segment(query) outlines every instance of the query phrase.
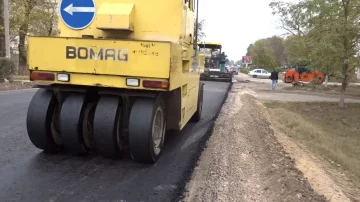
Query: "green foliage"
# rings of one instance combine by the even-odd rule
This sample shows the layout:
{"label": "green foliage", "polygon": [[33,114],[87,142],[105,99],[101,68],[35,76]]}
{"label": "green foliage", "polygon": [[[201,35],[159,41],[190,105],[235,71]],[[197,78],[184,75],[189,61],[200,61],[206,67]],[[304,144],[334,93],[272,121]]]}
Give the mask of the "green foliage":
{"label": "green foliage", "polygon": [[251,56],[251,52],[254,47],[254,44],[250,44],[248,48],[247,47],[247,51],[246,56]]}
{"label": "green foliage", "polygon": [[287,62],[296,65],[305,65],[303,63],[312,69],[316,69],[330,75],[341,73],[342,77],[342,96],[340,100],[339,106],[344,107],[344,93],[349,82],[353,76],[353,71],[355,67],[360,65],[359,53],[360,35],[359,14],[360,0],[300,0],[299,2],[293,3],[286,3],[279,1],[274,1],[269,5],[273,10],[273,14],[279,15],[281,19],[281,27],[288,32],[291,36],[285,40],[285,53],[287,58]]}
{"label": "green foliage", "polygon": [[276,72],[283,72],[285,70],[281,69],[283,68],[277,67],[275,69]]}
{"label": "green foliage", "polygon": [[309,58],[310,52],[309,53],[310,49],[309,44],[305,37],[301,36],[295,37],[297,36],[289,36],[291,37],[287,37],[284,41],[284,45],[285,47],[284,49],[287,65],[292,66],[303,65],[298,63],[300,62],[301,64],[301,61],[305,61]]}
{"label": "green foliage", "polygon": [[[267,39],[262,39],[257,41],[253,44],[249,46],[248,50],[248,54],[252,56],[253,63],[257,66],[268,70],[273,69],[277,66],[278,66],[277,62],[282,60],[279,58],[278,60],[277,55],[277,51],[276,47],[272,44],[271,38]],[[281,58],[282,56],[280,52]]]}
{"label": "green foliage", "polygon": [[250,73],[249,72],[249,69],[247,68],[241,68],[240,72],[246,74]]}
{"label": "green foliage", "polygon": [[4,79],[6,79],[10,81],[12,80],[11,76],[13,75],[15,71],[15,66],[16,68],[14,61],[8,58],[2,58],[4,57],[0,58],[0,83],[4,82]]}
{"label": "green foliage", "polygon": [[205,20],[203,19],[199,21],[198,22],[198,28],[196,31],[196,20],[195,18],[194,27],[194,39],[197,33],[198,35],[197,42],[199,42],[203,40],[206,36],[205,31],[204,33]]}
{"label": "green foliage", "polygon": [[57,19],[56,8],[59,1],[49,0],[13,0],[9,2],[10,12],[9,10],[10,18],[10,33],[13,38],[18,35],[22,27],[27,26],[30,35],[39,35],[43,36],[56,35],[56,29]]}
{"label": "green foliage", "polygon": [[27,60],[26,47],[25,41],[27,35],[50,36],[57,35],[57,16],[56,11],[59,0],[13,0],[9,1],[10,29],[10,38],[12,42],[18,43],[19,59],[19,73],[25,72]]}

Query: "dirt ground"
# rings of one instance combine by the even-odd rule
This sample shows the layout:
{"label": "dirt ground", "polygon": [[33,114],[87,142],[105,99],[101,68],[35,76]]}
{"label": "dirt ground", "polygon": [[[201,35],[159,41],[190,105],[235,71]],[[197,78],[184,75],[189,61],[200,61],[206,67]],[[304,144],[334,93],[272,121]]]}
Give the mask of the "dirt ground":
{"label": "dirt ground", "polygon": [[[256,96],[259,100],[267,102],[269,101],[298,102],[308,102],[306,101],[315,102],[319,101],[324,102],[335,102],[339,101],[339,91],[338,93],[340,87],[336,86],[331,86],[325,91],[323,86],[318,86],[315,90],[308,86],[304,87],[297,87],[293,88],[292,84],[283,83],[280,79],[278,82],[277,88],[274,90],[271,89],[271,80],[267,79],[256,79],[244,74],[240,74],[235,77],[236,81],[242,85],[251,89],[256,92]],[[345,102],[350,103],[360,103],[360,86],[350,86],[346,94],[346,98]]]}
{"label": "dirt ground", "polygon": [[[322,180],[332,180],[335,185],[354,201],[360,201],[360,141],[359,137],[360,131],[360,104],[347,103],[345,109],[340,109],[336,103],[311,103],[307,102],[289,103],[270,102],[272,103],[266,103],[273,124],[278,130],[276,134],[280,136],[278,140],[283,141],[284,145],[289,145],[286,140],[293,140],[301,144],[296,147],[291,146],[288,150],[296,155],[298,159],[303,159],[298,163],[305,174],[314,173],[315,168],[322,168],[316,172],[326,171],[327,176]],[[307,159],[303,158],[302,152],[297,151],[305,151],[309,160],[309,157],[317,163],[310,166]],[[320,186],[314,184],[319,190],[327,187]],[[311,173],[307,171],[313,169]]]}
{"label": "dirt ground", "polygon": [[[308,201],[334,201],[344,202],[358,200],[348,196],[344,190],[344,186],[340,186],[338,181],[334,180],[334,175],[327,174],[330,169],[319,163],[319,159],[285,134],[278,130],[272,122],[270,114],[264,104],[275,100],[284,102],[295,101],[322,101],[333,102],[338,100],[338,96],[316,92],[301,93],[285,90],[289,85],[279,82],[279,88],[273,91],[269,80],[253,79],[245,75],[238,75],[228,98],[215,124],[213,133],[207,143],[207,147],[203,152],[191,180],[187,185],[184,201]],[[346,102],[360,103],[360,99],[347,97]]]}
{"label": "dirt ground", "polygon": [[25,82],[15,81],[13,82],[8,82],[0,83],[0,91],[5,91],[16,90],[27,89],[32,88],[33,84],[29,82]]}

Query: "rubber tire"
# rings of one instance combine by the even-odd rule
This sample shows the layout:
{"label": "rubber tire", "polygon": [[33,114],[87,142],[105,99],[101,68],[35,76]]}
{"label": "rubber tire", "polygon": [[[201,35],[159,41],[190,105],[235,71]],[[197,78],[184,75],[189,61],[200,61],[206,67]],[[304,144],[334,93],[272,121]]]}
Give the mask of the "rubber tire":
{"label": "rubber tire", "polygon": [[[129,146],[131,157],[136,161],[141,163],[152,164],[158,160],[162,153],[164,141],[166,125],[166,119],[165,121],[166,114],[164,101],[162,97],[158,95],[156,99],[152,98],[140,98],[136,100],[133,105],[130,113],[129,124]],[[163,135],[162,139],[160,143],[160,151],[158,155],[155,154],[153,146],[152,133],[152,124],[157,107],[162,107],[164,115],[164,126]]]}
{"label": "rubber tire", "polygon": [[288,82],[286,83],[292,83],[294,80],[294,76],[288,76],[287,78]]}
{"label": "rubber tire", "polygon": [[195,122],[199,122],[200,121],[202,116],[203,100],[203,96],[204,86],[203,88],[204,84],[202,83],[200,83],[199,86],[198,101],[197,106],[197,110],[193,116],[192,116],[191,120]]}
{"label": "rubber tire", "polygon": [[29,105],[27,113],[26,123],[28,135],[30,139],[34,146],[42,150],[46,153],[56,153],[62,150],[62,145],[57,145],[54,140],[52,135],[51,124],[52,117],[56,106],[57,102],[56,98],[54,94],[51,90],[43,89],[39,89],[34,95]]}
{"label": "rubber tire", "polygon": [[87,154],[88,150],[85,145],[83,138],[82,129],[84,113],[87,103],[85,98],[85,94],[75,93],[68,96],[63,103],[62,108],[60,114],[60,126],[63,139],[64,143],[64,149],[76,155],[80,155]]}
{"label": "rubber tire", "polygon": [[257,78],[257,75],[253,75],[253,78]]}
{"label": "rubber tire", "polygon": [[97,152],[103,157],[118,158],[123,157],[124,151],[124,141],[119,145],[118,143],[117,130],[120,130],[119,133],[121,136],[122,132],[122,122],[123,119],[122,114],[122,110],[121,97],[116,96],[102,95],[98,103],[95,111],[94,122],[94,140],[95,138]]}

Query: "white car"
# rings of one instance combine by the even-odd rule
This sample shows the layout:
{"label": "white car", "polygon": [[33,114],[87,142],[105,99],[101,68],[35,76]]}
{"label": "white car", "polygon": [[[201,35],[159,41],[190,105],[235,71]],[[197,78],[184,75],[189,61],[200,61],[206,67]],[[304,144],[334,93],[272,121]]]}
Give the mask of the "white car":
{"label": "white car", "polygon": [[268,79],[270,76],[272,74],[263,69],[253,69],[255,70],[249,71],[248,75],[252,76],[254,78],[264,78]]}

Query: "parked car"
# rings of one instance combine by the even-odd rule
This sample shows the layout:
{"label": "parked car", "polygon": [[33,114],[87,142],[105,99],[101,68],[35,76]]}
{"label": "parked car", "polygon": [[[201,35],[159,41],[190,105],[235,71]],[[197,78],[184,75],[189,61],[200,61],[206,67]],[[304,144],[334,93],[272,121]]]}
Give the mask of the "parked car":
{"label": "parked car", "polygon": [[271,74],[272,73],[270,73],[263,69],[256,69],[249,71],[248,75],[252,76],[254,78],[269,78]]}

